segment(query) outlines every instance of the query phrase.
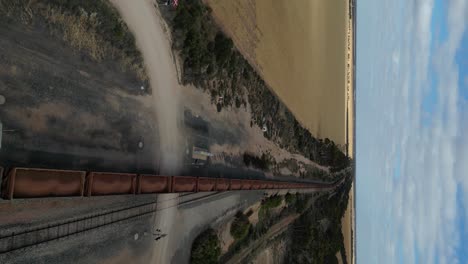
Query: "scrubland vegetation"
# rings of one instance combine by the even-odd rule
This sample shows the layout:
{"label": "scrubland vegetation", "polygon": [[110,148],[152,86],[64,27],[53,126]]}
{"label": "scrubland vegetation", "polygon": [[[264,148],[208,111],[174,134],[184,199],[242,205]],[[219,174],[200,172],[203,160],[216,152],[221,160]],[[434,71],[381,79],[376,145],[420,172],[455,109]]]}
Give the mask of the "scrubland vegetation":
{"label": "scrubland vegetation", "polygon": [[[235,241],[224,255],[218,255],[217,262],[212,263],[223,263],[250,245],[255,240],[262,238],[274,224],[289,216],[299,216],[282,235],[278,236],[275,240],[282,240],[286,242],[285,254],[282,263],[337,263],[336,253],[341,252],[342,259],[346,262],[346,257],[341,230],[341,220],[347,207],[349,191],[351,187],[351,181],[349,177],[332,195],[324,194],[316,197],[317,194],[309,194],[289,193],[283,196],[272,196],[264,199],[259,210],[259,222],[255,225],[251,225],[248,220],[249,212],[245,215],[241,212],[237,213],[234,220],[230,231]],[[194,251],[203,248],[210,252],[215,252],[218,239],[215,234],[210,239],[200,239],[207,236],[207,232],[203,232],[192,246],[192,256]],[[286,206],[276,213],[272,213],[272,209],[278,208],[281,204],[284,198]],[[197,245],[202,242],[207,244],[204,246]]]}
{"label": "scrubland vegetation", "polygon": [[221,253],[221,249],[219,243],[218,237],[213,229],[208,229],[198,236],[193,243],[192,248],[190,261],[194,264],[211,264],[218,263],[218,260]]}
{"label": "scrubland vegetation", "polygon": [[[346,257],[341,226],[341,220],[347,207],[349,191],[351,187],[351,180],[348,179],[345,183],[338,188],[333,196],[324,195],[317,198],[313,207],[307,208],[301,215],[292,225],[289,233],[290,237],[286,256],[283,263],[338,263],[335,255],[340,250],[344,263],[346,263]],[[291,201],[291,198],[286,199]]]}
{"label": "scrubland vegetation", "polygon": [[123,71],[130,71],[136,74],[137,78],[141,81],[147,81],[147,77],[144,68],[142,56],[136,47],[134,38],[114,7],[106,0],[85,1],[73,0],[35,0],[37,1],[23,0],[11,1],[5,0],[0,0],[0,14],[5,22],[16,20],[24,24],[35,26],[40,26],[45,25],[51,34],[62,39],[77,51],[82,52],[88,55],[90,59],[99,62],[107,59],[118,60]]}

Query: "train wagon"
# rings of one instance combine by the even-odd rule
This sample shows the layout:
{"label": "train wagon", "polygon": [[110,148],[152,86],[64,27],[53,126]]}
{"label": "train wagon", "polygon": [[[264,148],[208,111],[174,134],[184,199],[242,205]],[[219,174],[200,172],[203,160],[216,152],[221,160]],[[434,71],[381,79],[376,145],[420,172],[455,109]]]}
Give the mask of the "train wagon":
{"label": "train wagon", "polygon": [[251,189],[253,190],[257,190],[261,189],[262,185],[262,181],[258,180],[252,180],[251,182],[252,186]]}
{"label": "train wagon", "polygon": [[266,181],[267,187],[266,185],[266,189],[274,189],[275,186],[273,181]]}
{"label": "train wagon", "polygon": [[258,189],[267,189],[268,187],[268,181],[262,180],[260,180],[260,188]]}
{"label": "train wagon", "polygon": [[250,190],[252,187],[252,181],[250,180],[242,179],[241,182],[241,189],[244,190]]}
{"label": "train wagon", "polygon": [[137,194],[158,193],[168,193],[172,191],[172,182],[171,177],[166,176],[152,175],[138,175],[137,180]]}
{"label": "train wagon", "polygon": [[172,176],[172,191],[170,192],[196,192],[197,188],[197,177],[185,176]]}
{"label": "train wagon", "polygon": [[13,168],[3,181],[3,190],[2,195],[4,199],[23,198],[57,197],[72,196],[82,196],[84,189],[86,171],[59,170],[45,169],[21,168]]}
{"label": "train wagon", "polygon": [[122,173],[96,172],[90,172],[87,177],[86,195],[89,196],[104,195],[127,194],[135,194],[136,188],[136,174]]}
{"label": "train wagon", "polygon": [[230,184],[229,179],[219,178],[217,178],[216,181],[216,191],[225,191],[230,190]]}
{"label": "train wagon", "polygon": [[230,190],[241,190],[242,184],[241,185],[241,180],[239,179],[230,179]]}
{"label": "train wagon", "polygon": [[4,199],[23,198],[33,198],[65,196],[88,196],[155,193],[205,192],[219,191],[240,190],[283,189],[316,188],[332,189],[341,183],[343,179],[330,183],[295,183],[270,180],[261,180],[239,179],[217,178],[182,176],[141,175],[126,173],[92,172],[79,171],[29,168],[13,168],[4,175],[4,170],[0,166],[0,173],[3,177],[1,194]]}
{"label": "train wagon", "polygon": [[215,191],[216,189],[216,180],[215,178],[199,177],[198,178],[197,187],[197,191],[200,192],[208,192]]}

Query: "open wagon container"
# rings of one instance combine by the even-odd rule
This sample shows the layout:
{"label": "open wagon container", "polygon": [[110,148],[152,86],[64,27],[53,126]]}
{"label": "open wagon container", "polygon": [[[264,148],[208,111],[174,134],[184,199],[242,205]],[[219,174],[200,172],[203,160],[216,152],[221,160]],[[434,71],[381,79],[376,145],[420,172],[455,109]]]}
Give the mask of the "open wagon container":
{"label": "open wagon container", "polygon": [[241,180],[239,179],[230,179],[230,190],[241,190],[242,184],[241,185]]}
{"label": "open wagon container", "polygon": [[98,172],[90,172],[87,177],[86,196],[104,195],[127,194],[135,194],[136,188],[136,174],[122,173]]}
{"label": "open wagon container", "polygon": [[59,170],[34,168],[13,168],[3,180],[2,187],[2,195],[4,199],[23,198],[57,197],[78,196],[83,196],[86,171]]}
{"label": "open wagon container", "polygon": [[216,178],[202,177],[198,177],[197,187],[197,191],[200,192],[208,192],[215,191],[216,189]]}
{"label": "open wagon container", "polygon": [[230,190],[230,183],[229,179],[221,178],[216,178],[216,191],[225,191]]}
{"label": "open wagon container", "polygon": [[170,176],[150,175],[145,174],[143,175],[138,175],[137,180],[137,194],[160,193],[168,193],[172,192],[172,181]]}
{"label": "open wagon container", "polygon": [[187,176],[172,176],[172,192],[196,192],[197,188],[197,177]]}

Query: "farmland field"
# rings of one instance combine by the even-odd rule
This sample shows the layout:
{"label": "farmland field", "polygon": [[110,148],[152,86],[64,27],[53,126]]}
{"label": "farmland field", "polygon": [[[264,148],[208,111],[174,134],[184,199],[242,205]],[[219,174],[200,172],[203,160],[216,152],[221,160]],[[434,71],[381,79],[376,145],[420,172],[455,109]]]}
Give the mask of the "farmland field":
{"label": "farmland field", "polygon": [[212,9],[213,15],[225,32],[233,38],[234,42],[244,55],[255,67],[272,89],[294,114],[298,120],[310,130],[314,136],[322,138],[329,138],[341,145],[346,144],[346,79],[346,38],[348,18],[348,1],[313,1],[305,0],[285,1],[263,0],[254,1],[250,0],[227,1],[219,0],[204,0]]}

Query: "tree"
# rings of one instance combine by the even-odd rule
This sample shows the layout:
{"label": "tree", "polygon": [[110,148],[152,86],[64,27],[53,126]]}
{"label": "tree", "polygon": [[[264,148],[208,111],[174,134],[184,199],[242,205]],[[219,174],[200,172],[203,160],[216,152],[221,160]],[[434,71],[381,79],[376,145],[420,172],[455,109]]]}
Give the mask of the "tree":
{"label": "tree", "polygon": [[231,39],[230,38],[226,38],[222,32],[218,32],[215,38],[214,52],[215,52],[216,59],[219,65],[224,65],[228,60],[231,56],[232,49],[233,47],[233,43]]}
{"label": "tree", "polygon": [[237,212],[236,216],[231,225],[230,232],[233,237],[237,240],[240,240],[244,238],[248,233],[250,227],[250,223],[247,217],[241,212]]}
{"label": "tree", "polygon": [[221,252],[221,249],[219,243],[218,237],[213,229],[209,228],[198,236],[195,240],[192,245],[191,256],[191,263],[196,264],[213,264],[218,263]]}

